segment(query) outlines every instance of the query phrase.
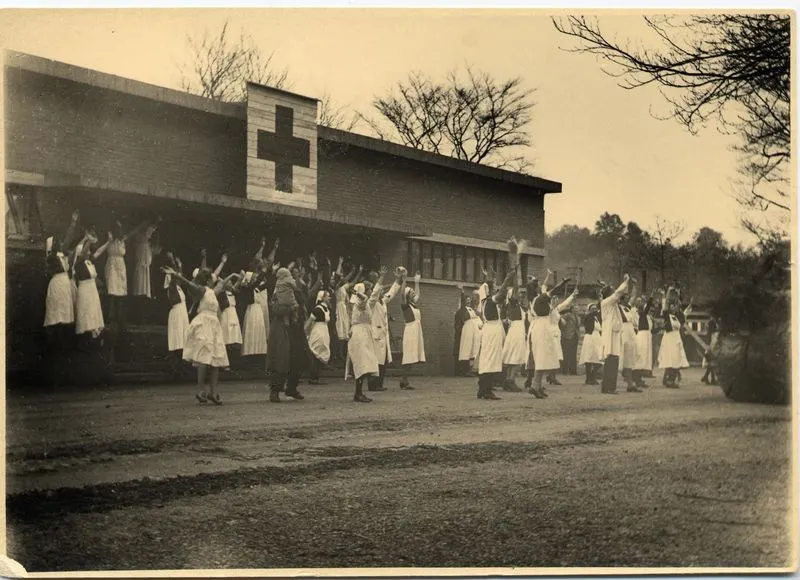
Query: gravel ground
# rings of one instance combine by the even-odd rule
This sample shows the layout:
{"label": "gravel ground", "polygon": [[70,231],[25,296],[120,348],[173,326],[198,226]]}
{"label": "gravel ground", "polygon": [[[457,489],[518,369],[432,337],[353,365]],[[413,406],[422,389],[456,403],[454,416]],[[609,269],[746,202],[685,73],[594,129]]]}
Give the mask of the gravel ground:
{"label": "gravel ground", "polygon": [[371,406],[348,402],[350,385],[338,384],[307,389],[307,401],[276,406],[264,403],[263,386],[226,384],[226,406],[206,409],[186,403],[192,391],[177,387],[116,389],[110,392],[16,396],[8,401],[8,554],[32,571],[230,568],[363,567],[526,567],[601,566],[792,567],[791,524],[791,412],[786,408],[729,403],[718,390],[699,385],[697,371],[689,371],[681,390],[653,388],[640,395],[603,396],[571,377],[542,402],[523,394],[509,394],[496,403],[474,400],[474,382],[461,379],[423,379],[417,391],[379,393]]}

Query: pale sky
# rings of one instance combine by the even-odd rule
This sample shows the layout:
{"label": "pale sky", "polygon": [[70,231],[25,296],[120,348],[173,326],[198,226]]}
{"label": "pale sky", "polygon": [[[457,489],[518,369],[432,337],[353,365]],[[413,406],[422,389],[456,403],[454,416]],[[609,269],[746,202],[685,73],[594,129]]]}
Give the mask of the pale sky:
{"label": "pale sky", "polygon": [[[337,103],[368,112],[371,99],[415,69],[436,77],[467,62],[500,78],[520,76],[536,91],[531,132],[534,144],[532,174],[563,183],[563,193],[546,197],[546,229],[550,232],[567,223],[591,228],[601,213],[608,211],[647,228],[657,215],[685,223],[685,239],[704,225],[721,231],[729,242],[751,243],[754,239],[737,225],[741,211],[730,195],[737,157],[729,148],[736,140],[711,128],[694,137],[676,122],[653,119],[649,110],[667,111],[656,89],[623,90],[601,70],[593,56],[571,54],[558,49],[570,45],[570,39],[555,31],[546,11],[423,11],[375,9],[261,9],[198,10],[4,11],[0,14],[0,46],[166,87],[179,88],[179,65],[188,58],[186,35],[218,30],[227,17],[233,32],[245,31],[264,52],[275,51],[275,64],[288,67],[295,92],[317,97],[327,90]],[[606,14],[601,14],[601,25],[623,36],[641,34],[640,16]]]}

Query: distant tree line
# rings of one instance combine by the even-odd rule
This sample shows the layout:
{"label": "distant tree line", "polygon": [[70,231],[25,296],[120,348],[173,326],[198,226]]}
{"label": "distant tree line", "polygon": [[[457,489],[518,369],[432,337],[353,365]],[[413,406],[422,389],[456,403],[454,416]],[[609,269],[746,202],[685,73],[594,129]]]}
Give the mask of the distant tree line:
{"label": "distant tree line", "polygon": [[773,253],[782,242],[778,239],[765,239],[752,248],[728,244],[720,232],[708,227],[701,228],[689,239],[683,242],[675,241],[683,232],[682,224],[657,217],[653,227],[647,230],[632,221],[626,222],[617,214],[603,213],[596,222],[593,229],[572,225],[565,225],[545,237],[548,268],[558,273],[559,277],[579,275],[585,285],[600,279],[609,282],[619,281],[626,271],[639,278],[640,286],[645,284],[648,292],[654,288],[677,282],[682,287],[684,296],[693,296],[696,304],[710,304],[718,300],[725,290],[761,267],[765,255]]}

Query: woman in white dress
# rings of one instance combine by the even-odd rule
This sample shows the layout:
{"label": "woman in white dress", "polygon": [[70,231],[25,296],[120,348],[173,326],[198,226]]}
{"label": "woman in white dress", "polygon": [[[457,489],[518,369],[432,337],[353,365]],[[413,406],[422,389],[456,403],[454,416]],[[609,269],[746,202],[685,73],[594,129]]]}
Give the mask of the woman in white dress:
{"label": "woman in white dress", "polygon": [[633,377],[635,384],[639,387],[648,387],[643,378],[652,376],[653,358],[653,347],[652,332],[654,327],[652,313],[653,299],[652,296],[645,301],[639,296],[633,302],[634,323],[637,328],[635,340],[635,361],[633,369]]}
{"label": "woman in white dress", "polygon": [[542,385],[542,378],[560,368],[559,349],[555,340],[553,326],[557,324],[556,319],[559,309],[567,309],[577,295],[578,290],[576,286],[574,293],[555,308],[551,308],[551,292],[554,293],[569,280],[565,279],[551,291],[546,288],[550,276],[548,271],[548,276],[542,285],[539,295],[533,300],[532,307],[534,318],[530,331],[530,342],[534,368],[533,382],[529,392],[538,398],[545,398],[547,394]]}
{"label": "woman in white dress", "polygon": [[220,323],[223,334],[223,340],[228,351],[229,360],[233,355],[233,351],[237,348],[241,347],[243,340],[242,331],[237,311],[237,305],[236,296],[239,290],[241,282],[244,276],[244,271],[240,271],[235,282],[228,282],[225,286],[224,291],[219,295],[220,315]]}
{"label": "woman in white dress", "polygon": [[[563,368],[563,350],[561,342],[561,328],[560,324],[561,318],[558,306],[561,300],[556,296],[554,292],[551,292],[551,315],[550,319],[553,326],[553,332],[554,348],[559,361],[559,369]],[[556,369],[547,374],[546,379],[548,384],[558,386],[562,384],[558,379],[556,375]]]}
{"label": "woman in white dress", "polygon": [[269,296],[267,288],[272,271],[276,253],[279,246],[279,239],[276,239],[267,258],[263,258],[263,253],[266,243],[266,238],[262,236],[259,248],[252,260],[249,269],[239,281],[237,300],[245,309],[241,324],[242,343],[241,356],[262,356],[268,354],[270,324]]}
{"label": "woman in white dress", "polygon": [[658,355],[658,367],[664,370],[663,385],[669,388],[678,388],[678,374],[681,368],[689,368],[680,332],[682,326],[685,322],[685,317],[675,301],[671,300],[674,288],[670,287],[662,301],[662,315],[664,322],[664,332]]}
{"label": "woman in white dress", "polygon": [[511,392],[520,392],[521,390],[516,383],[516,376],[521,368],[527,363],[528,353],[525,326],[524,314],[519,293],[519,289],[516,276],[514,284],[511,289],[510,296],[507,301],[506,313],[509,320],[509,327],[505,338],[503,350],[503,363],[506,375],[504,389]]}
{"label": "woman in white dress", "polygon": [[474,366],[474,362],[480,348],[480,333],[483,323],[473,306],[472,297],[464,294],[462,285],[460,289],[464,306],[464,312],[466,320],[463,321],[458,348],[458,361],[464,365],[467,370]]}
{"label": "woman in white dress", "polygon": [[[198,271],[194,282],[188,280],[172,268],[164,267],[163,272],[175,279],[195,297],[199,298],[197,314],[190,324],[183,351],[183,359],[197,367],[197,383],[201,390],[195,396],[200,403],[212,402],[216,405],[221,405],[222,401],[217,389],[220,369],[229,367],[229,362],[223,338],[222,330],[219,320],[219,307],[218,296],[224,292],[225,285],[239,275],[232,274],[224,280],[219,280],[208,268]],[[205,382],[207,374],[209,378],[209,390],[205,390]]]}
{"label": "woman in white dress", "polygon": [[414,279],[415,283],[414,290],[403,285],[400,292],[401,300],[401,309],[405,322],[403,337],[402,368],[402,375],[399,387],[403,390],[414,390],[408,379],[412,365],[426,362],[424,344],[424,339],[420,312],[418,306],[420,298],[419,282],[422,276],[417,272]]}
{"label": "woman in white dress", "polygon": [[116,221],[113,229],[108,234],[108,240],[97,251],[95,256],[99,257],[104,251],[107,255],[104,271],[107,297],[108,295],[108,317],[110,322],[117,325],[121,328],[125,327],[124,304],[125,298],[128,294],[128,287],[127,272],[125,260],[126,252],[126,241],[130,238],[136,236],[147,227],[149,222],[144,222],[126,234],[122,231],[122,225],[120,221]]}
{"label": "woman in white dress", "polygon": [[493,391],[493,387],[503,375],[503,347],[505,339],[505,332],[500,315],[500,307],[507,299],[507,290],[516,278],[516,271],[512,270],[507,275],[499,289],[485,298],[481,304],[483,326],[480,334],[481,338],[479,350],[476,357],[478,377],[478,385],[477,398],[484,400],[500,400]]}
{"label": "woman in white dress", "polygon": [[72,214],[72,219],[66,233],[60,241],[52,237],[46,241],[46,270],[49,276],[49,280],[45,302],[44,328],[48,344],[48,361],[45,367],[49,373],[50,383],[55,386],[61,386],[68,380],[71,368],[71,354],[75,341],[75,298],[73,274],[71,264],[74,260],[74,251],[69,251],[77,225],[79,213],[77,211]]}
{"label": "woman in white dress", "polygon": [[588,311],[583,320],[584,328],[584,333],[579,364],[584,365],[586,379],[585,380],[585,385],[598,385],[597,381],[603,361],[603,348],[601,330],[601,324],[598,304],[593,303],[588,307]]}
{"label": "woman in white dress", "polygon": [[77,335],[90,334],[93,338],[97,338],[103,330],[105,326],[96,280],[97,272],[93,262],[91,248],[97,240],[93,234],[89,234],[82,245],[76,251],[76,261],[73,268],[78,287],[75,308],[76,324],[75,329]]}
{"label": "woman in white dress", "polygon": [[350,295],[357,275],[359,282],[364,269],[352,267],[349,273],[344,277],[342,268],[345,257],[339,257],[338,265],[335,273],[338,280],[335,293],[335,317],[337,341],[337,348],[340,358],[345,360],[347,352],[347,343],[349,339],[350,331],[350,316],[351,306]]}
{"label": "woman in white dress", "polygon": [[133,288],[133,295],[151,298],[151,283],[150,268],[152,263],[153,251],[151,244],[151,239],[156,231],[161,220],[159,216],[155,222],[145,227],[135,238],[135,262]]}
{"label": "woman in white dress", "polygon": [[309,373],[309,384],[319,384],[321,367],[328,364],[331,354],[329,325],[331,316],[330,305],[330,298],[328,292],[324,290],[319,290],[316,297],[315,304],[309,315],[306,325],[306,333],[308,337],[308,342],[312,357]]}
{"label": "woman in white dress", "polygon": [[380,297],[383,279],[387,269],[384,267],[379,278],[374,286],[370,295],[366,296],[364,284],[360,283],[356,284],[350,301],[353,306],[350,321],[350,334],[347,345],[348,349],[348,357],[352,366],[355,379],[355,386],[354,401],[364,403],[373,401],[363,393],[363,385],[366,378],[379,374],[378,361],[376,357],[372,323],[372,311]]}

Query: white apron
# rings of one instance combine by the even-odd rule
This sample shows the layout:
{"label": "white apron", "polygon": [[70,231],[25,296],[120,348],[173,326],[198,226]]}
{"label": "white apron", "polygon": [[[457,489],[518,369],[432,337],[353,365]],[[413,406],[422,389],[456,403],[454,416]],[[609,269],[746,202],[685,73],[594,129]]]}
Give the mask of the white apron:
{"label": "white apron", "polygon": [[508,332],[505,338],[503,349],[503,364],[508,365],[522,365],[526,363],[528,358],[528,353],[525,332],[524,320],[513,320],[510,324]]}
{"label": "white apron", "polygon": [[353,375],[357,379],[367,374],[377,374],[379,370],[377,360],[375,356],[375,348],[371,322],[371,315],[367,304],[361,305],[356,304],[353,309],[350,329],[351,333],[348,342],[348,356],[353,368]]}
{"label": "white apron", "polygon": [[71,281],[67,272],[61,272],[52,276],[48,284],[46,299],[46,309],[44,323],[44,327],[60,324],[71,324],[75,322],[75,303]]}
{"label": "white apron", "polygon": [[633,369],[636,361],[636,331],[632,322],[628,321],[629,322],[623,322],[621,335],[622,349],[619,364],[620,369]]}
{"label": "white apron", "polygon": [[220,315],[220,324],[222,329],[224,342],[226,345],[237,344],[242,344],[243,340],[241,328],[236,309],[236,302],[235,297],[232,293],[226,292],[229,305]]}
{"label": "white apron", "polygon": [[603,361],[603,352],[602,337],[599,328],[599,324],[596,323],[594,331],[590,334],[584,334],[579,364],[601,364]]}
{"label": "white apron", "polygon": [[505,339],[505,332],[501,320],[491,320],[484,323],[480,333],[481,340],[480,345],[479,352],[477,356],[479,374],[498,373],[503,371],[503,347]]}
{"label": "white apron", "polygon": [[330,349],[330,335],[328,325],[330,318],[330,312],[327,307],[324,307],[325,317],[325,321],[316,321],[311,328],[308,338],[309,347],[313,355],[323,364],[327,364],[330,359],[331,352]]}
{"label": "white apron", "polygon": [[94,265],[87,260],[86,265],[92,278],[79,281],[78,286],[76,304],[76,334],[81,334],[87,332],[96,332],[102,330],[105,325],[99,295],[97,288],[96,281],[97,274]]}
{"label": "white apron", "polygon": [[[653,351],[652,332],[649,330],[639,330],[636,336],[636,361],[634,365],[634,370],[642,370],[651,371],[653,366]],[[648,316],[648,325],[651,330],[653,326],[652,318]]]}
{"label": "white apron", "polygon": [[114,240],[108,244],[107,253],[108,256],[105,267],[105,275],[107,294],[110,296],[127,296],[128,292],[126,264],[125,263],[126,248],[125,243],[121,240]]}
{"label": "white apron", "polygon": [[687,361],[680,333],[681,324],[675,316],[669,315],[673,330],[664,332],[661,342],[658,355],[658,367],[662,369],[671,369],[688,368],[688,361]]}
{"label": "white apron", "polygon": [[472,308],[466,307],[471,317],[463,325],[459,348],[459,360],[462,361],[474,359],[478,352],[480,347],[480,338],[481,320]]}
{"label": "white apron", "polygon": [[375,354],[379,365],[384,365],[392,362],[389,334],[388,333],[388,314],[386,305],[379,299],[372,310],[371,319],[372,329],[375,346]]}
{"label": "white apron", "polygon": [[196,365],[207,365],[218,368],[227,368],[229,363],[218,315],[219,307],[218,301],[213,290],[207,287],[198,307],[198,313],[190,324],[186,341],[183,351],[183,359]]}
{"label": "white apron", "polygon": [[[556,343],[551,316],[535,316],[530,331],[530,336],[531,350],[536,371],[550,371],[560,369],[560,348],[556,349]],[[560,347],[560,340],[558,343]]]}
{"label": "white apron", "polygon": [[406,322],[404,329],[403,340],[403,352],[402,365],[421,363],[425,362],[424,341],[420,317],[420,311],[415,307],[409,306],[414,314],[415,320],[411,322]]}
{"label": "white apron", "polygon": [[348,310],[349,297],[347,291],[346,286],[343,286],[336,291],[336,329],[339,340],[348,340],[350,327],[350,314]]}
{"label": "white apron", "polygon": [[[563,352],[561,342],[561,332],[559,323],[561,318],[560,314],[556,308],[553,308],[550,316],[550,320],[553,327],[553,334],[554,348],[559,361],[563,360]],[[558,367],[560,369],[560,362]]]}
{"label": "white apron", "polygon": [[264,309],[260,303],[263,295],[251,289],[254,293],[254,302],[248,305],[245,313],[243,331],[242,356],[259,355],[263,355],[267,354],[267,338],[266,329],[264,321]]}
{"label": "white apron", "polygon": [[168,349],[170,352],[184,349],[189,327],[189,320],[185,295],[182,289],[178,285],[177,289],[181,302],[172,306],[168,316]]}

